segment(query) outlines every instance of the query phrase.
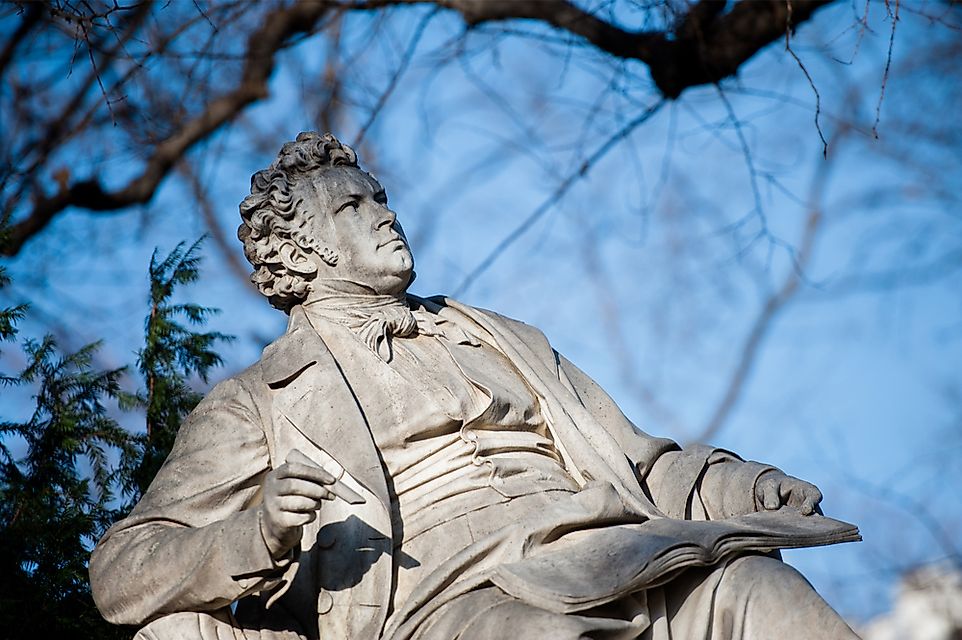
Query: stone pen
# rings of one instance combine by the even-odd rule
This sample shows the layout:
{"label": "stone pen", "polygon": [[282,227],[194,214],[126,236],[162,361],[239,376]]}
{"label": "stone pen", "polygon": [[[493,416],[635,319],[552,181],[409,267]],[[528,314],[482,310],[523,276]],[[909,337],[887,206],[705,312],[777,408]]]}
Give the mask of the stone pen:
{"label": "stone pen", "polygon": [[292,449],[285,460],[291,463],[305,464],[319,469],[332,478],[332,483],[325,487],[336,496],[351,504],[362,504],[366,502],[362,496],[347,486],[337,477],[319,465],[313,460],[297,449]]}

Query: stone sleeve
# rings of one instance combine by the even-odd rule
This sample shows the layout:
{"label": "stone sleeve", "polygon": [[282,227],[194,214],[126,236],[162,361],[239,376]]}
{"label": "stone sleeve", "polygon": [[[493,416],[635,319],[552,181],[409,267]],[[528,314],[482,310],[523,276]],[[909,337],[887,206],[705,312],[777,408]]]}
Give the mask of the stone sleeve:
{"label": "stone sleeve", "polygon": [[141,624],[166,613],[189,610],[211,610],[222,608],[244,595],[273,588],[293,559],[290,555],[278,561],[271,557],[261,532],[261,511],[255,506],[263,477],[271,468],[263,422],[251,395],[237,379],[219,384],[182,424],[171,453],[132,513],[109,529],[92,553],[89,569],[94,599],[105,618],[117,624]]}
{"label": "stone sleeve", "polygon": [[683,519],[721,519],[755,511],[754,494],[755,483],[760,475],[776,468],[766,465],[744,461],[733,453],[706,445],[692,445],[683,449],[671,439],[653,437],[634,426],[623,414],[607,393],[586,374],[561,355],[557,354],[559,374],[563,382],[577,395],[581,402],[617,441],[636,470],[642,489],[661,511],[669,517]]}
{"label": "stone sleeve", "polygon": [[752,461],[744,461],[729,453],[730,458],[713,460],[708,466],[698,490],[699,497],[707,515],[707,519],[714,520],[723,519],[754,512],[758,509],[755,500],[755,486],[760,476],[770,471],[779,471],[776,467]]}
{"label": "stone sleeve", "polygon": [[642,431],[632,424],[606,392],[586,374],[561,355],[556,353],[559,375],[563,383],[576,394],[581,403],[618,443],[636,469],[640,478],[645,478],[657,459],[668,451],[680,450],[679,446],[670,439],[653,437]]}

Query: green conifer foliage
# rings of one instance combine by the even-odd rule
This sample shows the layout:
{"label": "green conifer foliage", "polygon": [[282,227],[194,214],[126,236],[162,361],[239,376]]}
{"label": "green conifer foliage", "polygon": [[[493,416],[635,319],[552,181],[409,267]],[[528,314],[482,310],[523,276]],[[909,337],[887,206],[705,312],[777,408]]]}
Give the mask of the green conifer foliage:
{"label": "green conifer foliage", "polygon": [[[119,639],[132,637],[134,629],[107,624],[96,609],[88,585],[87,564],[90,551],[103,532],[136,502],[168,454],[181,421],[203,397],[189,385],[196,376],[206,384],[210,369],[222,363],[214,345],[233,338],[217,332],[197,331],[216,310],[193,304],[177,304],[171,301],[177,287],[197,281],[200,240],[188,247],[183,242],[162,260],[155,251],[149,266],[150,311],[145,324],[145,345],[137,354],[137,368],[143,378],[144,389],[132,395],[119,386],[128,368],[99,371],[92,365],[99,343],[91,344],[72,354],[62,355],[52,337],[21,342],[27,365],[18,375],[0,375],[0,388],[19,386],[35,390],[35,406],[29,418],[16,421],[0,415],[0,637],[11,640],[23,638]],[[115,401],[125,409],[145,412],[146,434],[132,434],[109,415],[108,406]],[[23,305],[0,309],[0,343],[14,340],[27,308]],[[0,288],[9,282],[0,267]]]}
{"label": "green conifer foliage", "polygon": [[[0,343],[13,340],[16,336],[17,332],[17,325],[24,315],[27,307],[24,303],[13,307],[5,308],[0,308]],[[0,371],[0,388],[15,384],[18,380]],[[9,279],[4,268],[0,265],[0,290],[9,284]],[[0,233],[0,241],[2,241],[2,233]]]}
{"label": "green conifer foliage", "polygon": [[165,258],[159,259],[156,249],[151,258],[149,270],[150,286],[150,311],[145,321],[145,347],[138,352],[137,366],[143,378],[145,387],[125,406],[135,405],[145,410],[146,432],[139,440],[141,454],[137,466],[129,470],[127,489],[135,502],[142,495],[169,453],[181,422],[204,396],[189,385],[195,375],[206,384],[210,369],[221,364],[221,358],[213,349],[218,342],[232,341],[234,337],[217,332],[197,332],[217,310],[189,303],[173,304],[172,295],[177,287],[195,282],[199,276],[201,238],[188,247],[182,241]]}
{"label": "green conifer foliage", "polygon": [[[108,453],[113,449],[123,457],[134,453],[130,435],[109,416],[104,402],[120,395],[119,380],[125,369],[98,371],[92,367],[92,357],[99,345],[93,343],[70,355],[59,354],[52,336],[39,341],[25,340],[23,347],[28,363],[18,377],[5,376],[4,385],[30,385],[36,388],[35,409],[26,421],[0,421],[0,618],[0,627],[4,638],[127,638],[130,631],[109,625],[98,615],[89,591],[87,571],[88,550],[113,519],[110,505],[118,485]],[[0,310],[0,334],[6,341],[15,335],[17,321],[23,314],[23,306]],[[26,454],[16,457],[9,444],[18,440]]]}

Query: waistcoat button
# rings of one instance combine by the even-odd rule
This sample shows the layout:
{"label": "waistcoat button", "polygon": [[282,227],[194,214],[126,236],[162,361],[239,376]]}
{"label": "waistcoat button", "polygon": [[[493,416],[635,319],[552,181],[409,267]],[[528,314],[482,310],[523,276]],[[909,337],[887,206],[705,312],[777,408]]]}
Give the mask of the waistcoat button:
{"label": "waistcoat button", "polygon": [[334,531],[334,527],[330,525],[327,525],[318,532],[315,543],[319,549],[330,549],[336,542],[336,537]]}
{"label": "waistcoat button", "polygon": [[329,612],[333,606],[333,598],[329,592],[322,589],[318,594],[317,603],[317,611],[318,615],[323,615]]}

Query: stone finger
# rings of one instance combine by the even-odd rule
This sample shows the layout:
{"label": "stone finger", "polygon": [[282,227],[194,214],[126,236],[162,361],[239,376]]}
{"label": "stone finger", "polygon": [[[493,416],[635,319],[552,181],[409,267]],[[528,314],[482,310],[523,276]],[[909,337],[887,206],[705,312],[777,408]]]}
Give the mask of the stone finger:
{"label": "stone finger", "polygon": [[309,513],[319,509],[322,498],[314,498],[298,495],[287,495],[278,497],[277,502],[278,508],[282,511],[292,513]]}
{"label": "stone finger", "polygon": [[779,493],[780,483],[773,480],[769,480],[764,487],[763,500],[763,504],[766,510],[777,510],[781,504]]}

